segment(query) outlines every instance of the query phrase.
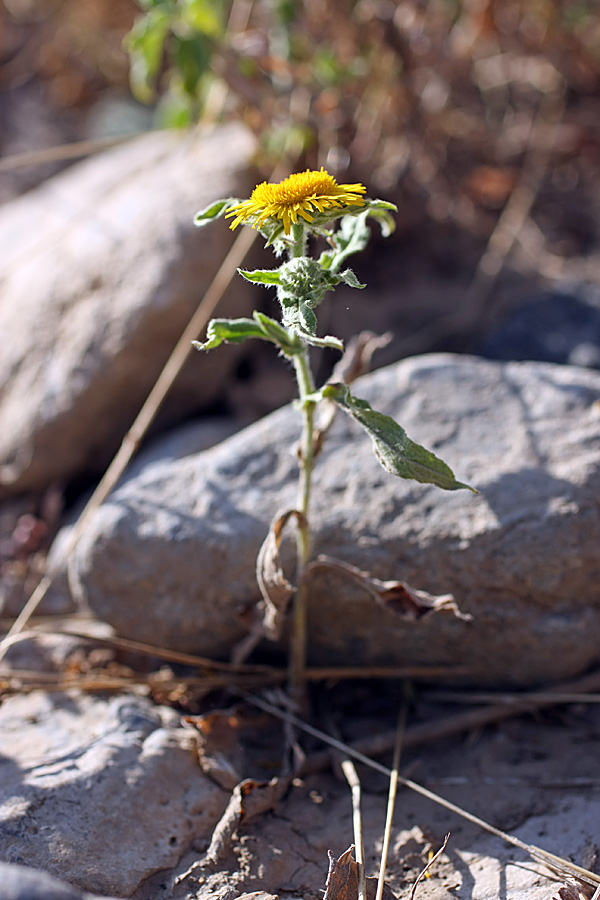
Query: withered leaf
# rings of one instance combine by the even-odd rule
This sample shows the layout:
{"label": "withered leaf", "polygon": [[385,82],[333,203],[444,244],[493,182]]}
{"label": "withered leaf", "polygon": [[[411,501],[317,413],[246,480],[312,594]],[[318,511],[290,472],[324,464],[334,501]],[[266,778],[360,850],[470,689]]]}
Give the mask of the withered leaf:
{"label": "withered leaf", "polygon": [[[352,855],[354,849],[353,845],[336,860],[334,854],[330,851],[328,852],[329,860],[329,868],[323,900],[358,900],[358,866]],[[377,888],[377,878],[366,878],[367,890],[367,900],[375,900]],[[384,883],[383,894],[384,900],[396,900],[395,896],[389,887]]]}
{"label": "withered leaf", "polygon": [[236,716],[224,711],[216,710],[201,716],[188,716],[183,719],[197,730],[197,746],[199,763],[203,772],[225,790],[232,790],[240,781],[240,771],[244,763],[242,748],[239,739],[239,724]]}
{"label": "withered leaf", "polygon": [[391,610],[407,621],[419,621],[441,610],[451,612],[455,617],[467,621],[471,620],[471,616],[460,611],[452,594],[435,596],[425,591],[413,588],[404,582],[392,580],[382,581],[345,562],[321,555],[306,567],[305,574],[318,570],[328,570],[348,576],[362,587],[382,606]]}
{"label": "withered leaf", "polygon": [[195,866],[199,868],[215,865],[226,855],[230,847],[233,836],[242,822],[248,821],[272,809],[281,798],[288,788],[291,781],[291,776],[274,778],[267,782],[258,782],[253,779],[246,779],[237,784],[233,790],[227,807],[221,818],[214,829],[209,847],[203,859]]}
{"label": "withered leaf", "polygon": [[284,528],[291,517],[295,517],[299,524],[303,524],[305,520],[303,514],[297,510],[289,510],[272,521],[268,534],[260,549],[257,559],[256,574],[258,584],[264,603],[263,620],[262,625],[265,635],[272,640],[277,640],[281,635],[283,623],[289,602],[296,589],[288,580],[283,571],[280,556],[280,550]]}
{"label": "withered leaf", "polygon": [[588,886],[583,884],[579,885],[571,882],[567,882],[558,889],[558,893],[560,900],[589,900],[593,889],[588,888]]}

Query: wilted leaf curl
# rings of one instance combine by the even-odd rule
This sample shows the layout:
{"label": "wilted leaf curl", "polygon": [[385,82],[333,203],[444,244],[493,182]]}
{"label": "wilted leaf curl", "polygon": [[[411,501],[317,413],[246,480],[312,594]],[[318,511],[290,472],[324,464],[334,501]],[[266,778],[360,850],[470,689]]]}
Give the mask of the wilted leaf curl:
{"label": "wilted leaf curl", "polygon": [[265,635],[272,640],[277,640],[281,635],[283,623],[290,599],[296,590],[295,586],[289,582],[283,571],[280,556],[280,550],[284,529],[290,518],[294,517],[300,526],[306,526],[306,519],[299,510],[289,510],[273,521],[268,534],[260,549],[257,559],[256,575],[258,584],[264,603],[264,612],[262,625]]}
{"label": "wilted leaf curl", "polygon": [[458,618],[468,621],[473,617],[461,613],[452,594],[432,595],[425,591],[413,588],[405,582],[393,580],[383,581],[345,562],[327,556],[321,555],[306,567],[304,574],[308,575],[317,570],[324,570],[341,574],[351,578],[373,597],[379,605],[391,610],[407,621],[419,621],[439,611],[448,611]]}

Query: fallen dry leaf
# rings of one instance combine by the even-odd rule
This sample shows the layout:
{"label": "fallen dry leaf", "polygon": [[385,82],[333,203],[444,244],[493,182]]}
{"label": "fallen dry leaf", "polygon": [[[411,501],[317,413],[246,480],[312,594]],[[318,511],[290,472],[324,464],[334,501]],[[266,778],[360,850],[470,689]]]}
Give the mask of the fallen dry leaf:
{"label": "fallen dry leaf", "polygon": [[225,790],[233,790],[241,779],[241,768],[244,762],[242,749],[239,738],[239,723],[236,716],[224,711],[216,710],[205,715],[183,717],[185,721],[197,730],[197,746],[199,763],[203,772]]}
{"label": "fallen dry leaf", "polygon": [[393,611],[407,621],[418,621],[442,610],[450,612],[458,618],[468,621],[473,617],[460,612],[452,594],[432,595],[425,591],[413,588],[404,582],[390,580],[384,582],[345,562],[325,556],[320,556],[304,569],[307,575],[316,570],[328,570],[348,576],[361,586],[381,605]]}
{"label": "fallen dry leaf", "polygon": [[[329,868],[323,900],[358,900],[358,866],[352,855],[354,848],[353,844],[336,860],[334,854],[329,850]],[[377,889],[377,878],[370,877],[366,879],[367,889],[367,900],[375,900]],[[396,900],[395,896],[389,887],[384,884],[383,893],[383,900]]]}

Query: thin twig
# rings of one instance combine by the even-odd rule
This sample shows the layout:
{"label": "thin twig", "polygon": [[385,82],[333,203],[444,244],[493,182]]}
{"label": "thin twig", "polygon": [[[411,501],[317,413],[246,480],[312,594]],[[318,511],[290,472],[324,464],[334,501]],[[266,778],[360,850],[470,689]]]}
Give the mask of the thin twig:
{"label": "thin twig", "polygon": [[110,137],[72,142],[38,150],[14,154],[0,159],[0,173],[24,167],[31,167],[52,162],[63,161],[85,157],[121,144],[125,143],[138,136],[149,133],[147,130],[114,137]]}
{"label": "thin twig", "polygon": [[[449,716],[433,722],[424,722],[407,729],[404,738],[404,748],[413,747],[428,742],[471,730],[547,706],[562,702],[562,697],[567,696],[570,702],[584,700],[587,693],[600,690],[600,671],[596,671],[582,678],[556,686],[556,690],[529,692],[523,695],[523,699],[516,693],[514,703],[502,702]],[[352,746],[358,751],[370,756],[376,756],[389,751],[394,745],[396,730],[389,730],[357,741]],[[303,773],[315,772],[327,767],[330,758],[326,751],[318,751],[305,758]]]}
{"label": "thin twig", "polygon": [[410,896],[410,900],[414,900],[415,895],[418,884],[426,877],[428,871],[444,851],[449,839],[450,834],[447,834],[444,839],[443,843],[439,850],[432,857],[427,863],[424,869],[419,874],[412,888]]}
{"label": "thin twig", "polygon": [[406,725],[408,706],[404,698],[400,708],[396,730],[396,735],[388,793],[388,798],[380,864],[376,895],[376,900],[382,900],[385,882],[385,875],[389,850],[398,783],[400,759]]}

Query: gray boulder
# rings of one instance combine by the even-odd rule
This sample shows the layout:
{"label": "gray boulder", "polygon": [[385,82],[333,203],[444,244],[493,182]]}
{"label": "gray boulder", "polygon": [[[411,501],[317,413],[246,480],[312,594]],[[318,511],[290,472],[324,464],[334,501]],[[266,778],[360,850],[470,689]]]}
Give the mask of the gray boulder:
{"label": "gray boulder", "polygon": [[173,710],[157,707],[143,697],[129,696],[101,699],[75,691],[56,693],[39,692],[7,698],[0,709],[0,856],[6,863],[39,868],[88,892],[130,896],[143,880],[160,869],[173,867],[197,840],[207,841],[227,802],[228,795],[201,773],[189,732],[178,726],[178,716]]}
{"label": "gray boulder", "polygon": [[[67,478],[84,470],[101,471],[111,457],[157,377],[233,240],[225,224],[200,231],[192,225],[195,211],[220,196],[244,196],[253,184],[249,163],[255,146],[254,138],[239,124],[185,134],[170,132],[149,133],[77,165],[0,209],[0,332],[4,337],[0,363],[0,498],[10,493],[44,490],[53,480]],[[222,354],[193,354],[170,394],[160,417],[163,424],[215,400],[236,357],[235,350]],[[238,279],[218,310],[224,315],[245,315],[252,308],[252,288]]]}
{"label": "gray boulder", "polygon": [[111,900],[111,898],[101,898],[97,895],[85,893],[62,881],[58,880],[39,870],[22,866],[0,863],[0,900]]}
{"label": "gray boulder", "polygon": [[[470,623],[443,611],[419,622],[405,622],[392,608],[377,604],[359,587],[337,574],[312,575],[309,653],[312,664],[461,665],[461,681],[494,685],[527,685],[572,676],[599,660],[600,597],[597,582],[600,536],[600,373],[541,363],[501,363],[441,354],[409,359],[360,379],[353,391],[402,423],[410,436],[436,452],[454,469],[458,479],[476,486],[480,493],[446,492],[387,475],[373,457],[369,438],[340,412],[316,466],[313,506],[314,550],[347,561],[383,579],[397,579],[434,594],[453,593],[461,610],[474,616]],[[154,465],[116,490],[96,516],[72,557],[71,582],[77,596],[121,634],[154,643],[213,656],[227,655],[244,634],[244,620],[257,598],[254,571],[256,554],[275,515],[295,505],[297,412],[286,407],[202,454]]]}

